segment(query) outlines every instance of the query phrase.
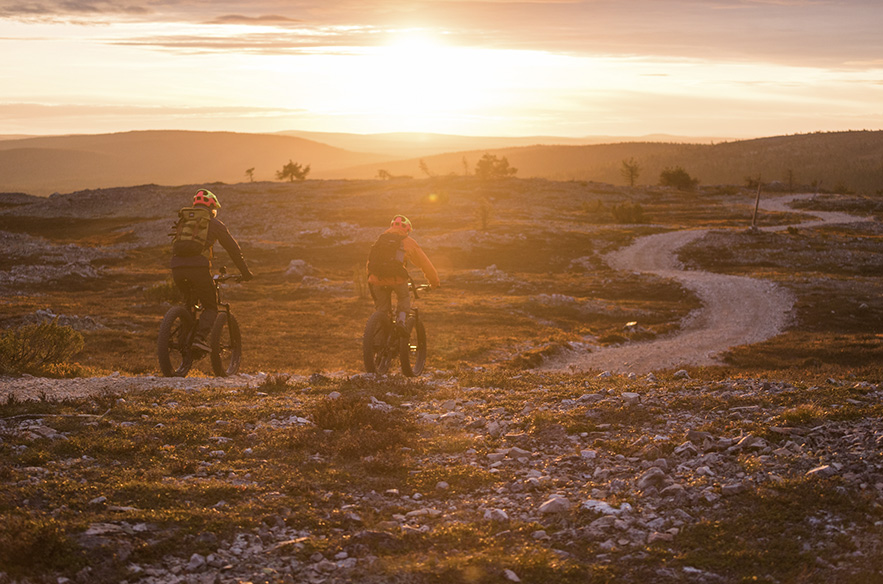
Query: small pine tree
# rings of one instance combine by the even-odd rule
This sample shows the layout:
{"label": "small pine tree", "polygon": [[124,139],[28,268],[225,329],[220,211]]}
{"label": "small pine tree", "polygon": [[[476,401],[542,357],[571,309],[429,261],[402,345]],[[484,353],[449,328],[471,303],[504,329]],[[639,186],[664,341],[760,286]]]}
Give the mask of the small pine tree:
{"label": "small pine tree", "polygon": [[641,170],[641,167],[633,157],[622,161],[621,174],[630,187],[634,187]]}
{"label": "small pine tree", "polygon": [[513,176],[517,173],[517,169],[510,166],[507,157],[497,158],[497,156],[485,153],[475,166],[475,175],[482,179],[505,178],[503,177]]}
{"label": "small pine tree", "polygon": [[680,190],[694,190],[698,184],[698,179],[691,177],[682,167],[678,166],[673,168],[666,168],[661,172],[659,184],[662,186],[668,186],[676,188]]}
{"label": "small pine tree", "polygon": [[287,179],[291,182],[298,180],[300,181],[305,180],[310,171],[310,165],[303,166],[298,163],[294,163],[289,159],[289,163],[283,166],[282,170],[276,172],[276,176],[278,180],[283,180]]}
{"label": "small pine tree", "polygon": [[429,168],[427,163],[423,159],[419,159],[419,168],[427,177],[431,178],[435,176],[435,175]]}

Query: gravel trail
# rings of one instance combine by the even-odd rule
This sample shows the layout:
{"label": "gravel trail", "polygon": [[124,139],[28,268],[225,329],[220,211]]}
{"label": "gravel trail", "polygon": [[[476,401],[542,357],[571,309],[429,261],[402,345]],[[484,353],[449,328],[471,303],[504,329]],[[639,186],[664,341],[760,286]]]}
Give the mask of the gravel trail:
{"label": "gravel trail", "polygon": [[[760,342],[775,336],[786,329],[795,300],[790,292],[768,281],[745,277],[685,270],[678,260],[677,253],[681,247],[706,235],[709,230],[684,230],[652,235],[637,239],[631,246],[608,254],[605,259],[613,269],[652,274],[677,281],[697,295],[703,306],[689,315],[676,335],[650,341],[613,347],[596,348],[591,352],[573,351],[549,360],[541,369],[551,371],[584,371],[591,370],[643,374],[658,370],[690,366],[720,365],[719,355],[733,347]],[[797,225],[800,229],[830,223],[851,223],[864,219],[843,213],[807,211],[818,219]],[[792,211],[788,205],[791,201],[813,195],[796,195],[761,201],[761,208],[768,211]],[[761,228],[770,231],[785,230],[787,226]]]}
{"label": "gravel trail", "polygon": [[[44,378],[27,375],[19,377],[0,377],[0,400],[5,401],[11,397],[20,401],[45,399],[58,400],[75,399],[106,394],[124,394],[129,392],[163,388],[195,390],[217,388],[257,387],[267,378],[266,374],[240,374],[227,377],[203,377],[169,378],[154,376],[125,376],[116,373],[106,376],[63,379]],[[297,376],[291,376],[292,380],[296,380]]]}
{"label": "gravel trail", "polygon": [[[678,281],[698,296],[704,306],[689,315],[676,335],[647,342],[607,348],[596,348],[591,352],[575,351],[550,360],[539,369],[549,371],[580,371],[595,370],[622,373],[643,373],[670,368],[719,364],[718,355],[733,347],[762,341],[777,335],[787,326],[794,299],[789,292],[768,281],[736,276],[684,270],[677,258],[677,252],[683,246],[704,236],[709,230],[686,230],[652,235],[638,239],[629,247],[608,254],[605,259],[615,269],[653,274]],[[156,388],[204,389],[230,387],[257,386],[266,379],[266,373],[253,375],[242,374],[225,378],[200,377],[174,378],[112,375],[92,378],[56,379],[31,377],[0,377],[0,400],[72,399],[107,393],[117,394]],[[864,220],[849,214],[811,211],[817,219],[797,226],[810,227],[828,223],[848,223]],[[761,201],[764,211],[789,211],[788,202],[813,195],[797,195]],[[764,230],[783,230],[788,226],[776,226]]]}

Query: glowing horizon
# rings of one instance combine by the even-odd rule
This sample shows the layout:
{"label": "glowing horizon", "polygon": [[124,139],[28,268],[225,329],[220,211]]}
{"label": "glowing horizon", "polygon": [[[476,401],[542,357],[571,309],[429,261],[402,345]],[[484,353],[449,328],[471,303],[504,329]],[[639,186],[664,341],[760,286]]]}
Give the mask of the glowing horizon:
{"label": "glowing horizon", "polygon": [[468,3],[448,0],[401,5],[391,0],[355,5],[345,1],[319,5],[263,0],[253,3],[220,2],[197,8],[184,1],[133,12],[110,1],[83,13],[71,13],[70,2],[45,2],[30,8],[0,0],[0,46],[11,58],[0,60],[0,135],[88,134],[153,129],[252,132],[304,131],[356,133],[419,132],[480,136],[641,136],[651,134],[744,138],[796,133],[883,128],[883,42],[877,40],[876,23],[883,22],[883,6],[871,1],[794,0],[786,3],[760,1],[638,0],[626,8],[613,0]]}

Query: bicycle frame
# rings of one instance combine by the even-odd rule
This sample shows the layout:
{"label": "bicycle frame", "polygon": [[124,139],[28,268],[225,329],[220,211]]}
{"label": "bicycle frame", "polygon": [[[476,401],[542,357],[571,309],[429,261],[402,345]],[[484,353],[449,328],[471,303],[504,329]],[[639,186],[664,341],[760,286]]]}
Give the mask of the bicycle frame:
{"label": "bicycle frame", "polygon": [[[426,337],[419,308],[411,306],[406,321],[405,333],[400,332],[401,328],[396,321],[396,316],[391,306],[385,313],[377,311],[369,318],[363,337],[363,358],[366,369],[369,373],[386,374],[393,360],[398,357],[401,363],[403,373],[408,377],[419,375],[423,370],[426,354]],[[419,292],[428,289],[429,285],[417,286],[410,282],[408,292],[414,294],[415,299],[419,298]],[[417,336],[412,338],[412,333]]]}
{"label": "bicycle frame", "polygon": [[[220,282],[235,278],[238,276],[226,274],[226,269],[222,268],[220,273],[212,276],[212,280],[214,287],[214,291],[218,313],[224,312],[230,314],[230,304],[221,301],[221,295]],[[186,291],[183,304],[190,314],[194,323],[197,323],[201,314],[204,309],[201,303],[198,302],[191,288]],[[196,336],[196,326],[190,332],[188,336],[187,343],[188,349]]]}
{"label": "bicycle frame", "polygon": [[[186,376],[194,361],[203,357],[208,353],[194,348],[193,344],[197,335],[199,319],[204,311],[204,307],[198,301],[190,286],[184,292],[183,304],[171,307],[164,317],[161,326],[157,346],[161,370],[165,376]],[[218,309],[218,314],[210,330],[210,339],[207,339],[212,348],[209,354],[212,362],[212,367],[216,375],[230,375],[238,370],[241,354],[241,339],[238,325],[230,310],[230,304],[222,302],[219,283],[229,279],[239,279],[240,276],[227,275],[226,269],[222,267],[219,274],[212,276],[215,298]]]}

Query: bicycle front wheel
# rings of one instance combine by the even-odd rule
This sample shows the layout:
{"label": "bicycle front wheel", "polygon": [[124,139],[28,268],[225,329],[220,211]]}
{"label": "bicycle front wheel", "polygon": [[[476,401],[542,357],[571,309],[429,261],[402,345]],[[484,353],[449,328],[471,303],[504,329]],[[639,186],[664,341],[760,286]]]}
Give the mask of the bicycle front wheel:
{"label": "bicycle front wheel", "polygon": [[162,374],[167,377],[185,377],[192,365],[193,359],[189,343],[195,324],[189,311],[182,306],[173,306],[165,315],[160,327],[157,344],[158,360]]}
{"label": "bicycle front wheel", "polygon": [[400,358],[403,374],[409,377],[418,376],[423,372],[425,364],[427,351],[427,346],[425,329],[422,322],[411,317],[407,322],[406,327],[408,331],[408,339],[401,339],[400,354]]}
{"label": "bicycle front wheel", "polygon": [[234,316],[226,312],[219,312],[212,329],[210,339],[212,369],[215,375],[223,377],[236,374],[239,369],[241,362],[242,349],[240,328]]}
{"label": "bicycle front wheel", "polygon": [[391,328],[388,314],[381,311],[376,311],[368,319],[363,336],[363,356],[364,366],[367,373],[387,374],[392,357],[389,347]]}

